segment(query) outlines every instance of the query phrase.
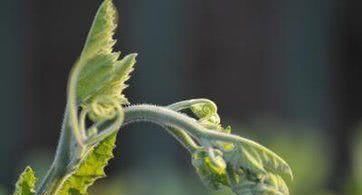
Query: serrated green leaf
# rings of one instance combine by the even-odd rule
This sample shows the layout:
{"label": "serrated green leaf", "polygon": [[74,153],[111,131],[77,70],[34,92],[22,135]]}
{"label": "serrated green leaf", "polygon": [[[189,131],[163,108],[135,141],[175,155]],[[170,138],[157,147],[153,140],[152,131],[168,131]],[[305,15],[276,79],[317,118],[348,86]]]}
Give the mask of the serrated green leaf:
{"label": "serrated green leaf", "polygon": [[34,195],[35,193],[35,186],[37,179],[33,170],[28,165],[19,177],[17,182],[16,183],[15,190],[13,194],[16,195]]}
{"label": "serrated green leaf", "polygon": [[78,80],[77,87],[77,98],[80,103],[85,106],[100,97],[109,96],[106,98],[112,98],[121,105],[128,104],[128,101],[122,93],[127,86],[125,83],[129,78],[136,60],[135,61],[136,54],[130,54],[119,60],[120,52],[113,52],[113,47],[116,41],[113,39],[114,31],[116,27],[117,11],[111,0],[104,0],[97,12],[94,21],[90,30],[84,47],[81,55],[76,65],[82,67]]}
{"label": "serrated green leaf", "polygon": [[99,144],[92,148],[90,150],[84,159],[80,162],[79,166],[74,171],[64,182],[57,192],[57,195],[82,195],[87,194],[88,187],[92,185],[96,180],[102,178],[106,176],[104,169],[107,165],[110,159],[113,158],[113,150],[115,146],[116,134],[114,134],[109,137],[99,143]]}
{"label": "serrated green leaf", "polygon": [[289,195],[289,191],[284,181],[280,176],[272,174],[266,174],[262,176],[256,177],[251,176],[246,173],[240,176],[239,176],[237,181],[230,186],[233,191],[238,195]]}
{"label": "serrated green leaf", "polygon": [[104,0],[100,6],[95,17],[91,28],[88,34],[81,56],[82,59],[86,59],[91,58],[99,54],[110,54],[116,41],[113,39],[114,31],[117,26],[117,11],[112,1],[113,0]]}
{"label": "serrated green leaf", "polygon": [[[218,190],[222,188],[222,186],[229,187],[238,195],[288,195],[289,193],[287,186],[281,176],[267,171],[259,172],[255,171],[254,167],[235,165],[233,160],[224,157],[222,152],[218,150],[212,155],[202,148],[193,154],[192,159],[192,163],[204,184],[211,189]],[[243,163],[250,163],[247,159],[246,162],[240,162]]]}
{"label": "serrated green leaf", "polygon": [[103,88],[96,92],[97,93],[93,96],[107,96],[118,101],[121,105],[128,104],[128,101],[126,97],[122,93],[124,89],[129,85],[124,84],[130,77],[130,73],[135,69],[133,69],[135,62],[136,64],[136,58],[137,54],[130,54],[126,56],[122,59],[123,60],[117,61],[114,65],[114,69],[113,74],[110,80],[103,87]]}
{"label": "serrated green leaf", "polygon": [[117,13],[115,6],[113,4],[112,0],[104,0],[100,6],[94,19],[83,49],[80,57],[75,66],[81,66],[82,68],[79,77],[77,87],[77,97],[81,103],[89,98],[109,81],[113,77],[114,65],[117,61],[120,54],[111,52],[116,41],[113,39],[114,31],[117,25],[116,23]]}
{"label": "serrated green leaf", "polygon": [[[93,80],[95,83],[93,86],[89,85],[91,89],[96,89],[97,86],[99,86],[98,90],[92,92],[92,95],[86,103],[83,103],[83,107],[88,107],[90,119],[94,121],[102,120],[108,117],[104,116],[100,116],[104,113],[108,113],[109,110],[113,110],[116,111],[115,106],[120,105],[125,105],[129,104],[128,100],[122,92],[128,86],[124,83],[130,78],[130,74],[133,70],[133,67],[136,62],[136,54],[129,54],[121,60],[114,63],[113,71],[111,76],[104,75],[101,79],[103,78],[107,81],[102,84],[97,83],[97,81]],[[98,101],[102,99],[108,99],[106,101]],[[97,104],[101,102],[103,104]]]}
{"label": "serrated green leaf", "polygon": [[117,60],[119,56],[119,53],[114,53],[110,54],[100,54],[91,59],[87,61],[87,67],[83,69],[82,73],[79,77],[77,86],[78,99],[83,100],[83,101],[88,99],[97,91],[98,91],[111,80],[114,73],[114,67],[113,65]]}
{"label": "serrated green leaf", "polygon": [[[227,182],[224,180],[219,180],[220,176],[206,166],[207,160],[205,157],[202,161],[198,160],[197,163],[198,167],[194,165],[196,167],[200,177],[206,185],[214,189],[218,189],[221,185],[228,186],[236,193],[242,195],[266,195],[270,194],[277,195],[285,195],[289,194],[288,189],[283,180],[278,174],[289,174],[292,178],[292,173],[291,169],[287,163],[275,153],[261,145],[253,141],[240,137],[238,142],[229,143],[216,140],[211,141],[206,138],[202,139],[203,142],[216,148],[221,150],[223,153],[223,159],[227,164],[227,174],[223,174],[223,176],[227,175]],[[231,134],[231,127],[223,128],[218,114],[216,105],[210,102],[196,104],[191,106],[191,110],[198,120],[199,124],[210,130],[222,132],[227,134]]]}
{"label": "serrated green leaf", "polygon": [[[253,141],[240,137],[240,141],[238,143],[234,143],[230,146],[231,143],[219,142],[218,141],[214,142],[214,146],[224,149],[225,160],[229,162],[234,166],[239,167],[252,171],[256,173],[262,173],[271,172],[277,174],[289,174],[292,178],[292,173],[291,169],[287,163],[281,158],[276,154],[263,146]],[[198,117],[200,124],[207,128],[211,130],[220,131],[226,133],[231,133],[231,127],[223,128],[220,123],[220,119],[217,113],[217,108],[215,104],[209,103],[200,104],[196,104],[191,107],[192,112]]]}
{"label": "serrated green leaf", "polygon": [[230,151],[226,151],[224,154],[225,160],[233,165],[233,166],[242,168],[243,169],[251,171],[258,174],[264,174],[270,172],[276,174],[288,174],[292,179],[292,172],[290,167],[283,159],[273,152],[261,145],[253,141],[241,137],[241,141],[238,143],[234,143],[234,149]]}

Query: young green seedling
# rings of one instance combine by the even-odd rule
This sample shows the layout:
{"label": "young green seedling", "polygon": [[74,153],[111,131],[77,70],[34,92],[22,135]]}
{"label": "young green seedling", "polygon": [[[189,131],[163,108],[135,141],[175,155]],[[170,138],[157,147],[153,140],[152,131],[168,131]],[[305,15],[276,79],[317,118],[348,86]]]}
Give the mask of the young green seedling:
{"label": "young green seedling", "polygon": [[[128,124],[141,121],[146,121],[158,124],[180,142],[190,153],[193,165],[204,184],[213,190],[217,190],[223,187],[228,187],[237,195],[262,195],[266,194],[285,195],[289,194],[288,189],[281,175],[288,175],[292,177],[292,170],[283,159],[268,149],[253,141],[231,134],[231,127],[225,127],[221,124],[216,105],[208,99],[197,99],[182,101],[168,106],[142,105],[131,105],[123,94],[123,90],[127,87],[125,83],[129,78],[136,60],[136,54],[131,54],[120,59],[120,52],[114,52],[113,47],[116,41],[112,38],[116,25],[116,10],[111,0],[104,0],[97,13],[89,33],[84,47],[70,74],[67,92],[67,103],[60,138],[54,160],[45,177],[38,184],[33,170],[28,166],[16,182],[15,195],[29,195],[33,194],[52,195],[87,194],[87,190],[97,179],[105,177],[104,168],[113,156],[113,151],[118,130]],[[185,114],[185,111],[193,113],[192,117]],[[86,125],[86,120],[92,121],[92,125]]]}

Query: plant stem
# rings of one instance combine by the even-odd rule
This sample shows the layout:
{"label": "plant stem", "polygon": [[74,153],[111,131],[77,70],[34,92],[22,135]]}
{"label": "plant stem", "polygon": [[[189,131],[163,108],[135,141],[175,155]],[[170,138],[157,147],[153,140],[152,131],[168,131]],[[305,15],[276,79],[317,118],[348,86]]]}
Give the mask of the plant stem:
{"label": "plant stem", "polygon": [[62,181],[65,176],[66,171],[66,167],[60,168],[62,167],[57,166],[57,164],[53,164],[50,169],[49,169],[47,174],[44,178],[41,184],[39,189],[38,189],[36,194],[45,195],[50,195],[54,194],[54,193]]}
{"label": "plant stem", "polygon": [[[194,141],[190,135],[185,132],[185,130],[169,127],[165,127],[169,132],[171,134],[186,148],[192,153],[199,148],[200,148]],[[179,111],[183,110],[188,109],[193,105],[198,104],[210,104],[216,106],[211,100],[200,98],[201,99],[196,99],[186,100],[175,103],[168,106],[166,107],[168,108],[175,111]]]}
{"label": "plant stem", "polygon": [[68,110],[66,110],[61,131],[61,133],[55,157],[53,162],[50,168],[47,173],[42,180],[40,185],[37,190],[36,194],[47,195],[53,195],[71,169],[73,165],[77,163],[77,162],[82,156],[84,152],[83,147],[79,147],[75,142],[74,135],[69,124],[68,114]]}
{"label": "plant stem", "polygon": [[124,108],[125,117],[123,125],[139,121],[145,121],[155,123],[164,126],[171,127],[184,130],[194,137],[197,140],[203,139],[234,143],[238,144],[242,142],[242,143],[246,143],[262,150],[268,150],[256,142],[235,135],[229,134],[214,130],[210,130],[204,127],[198,123],[198,121],[184,114],[179,113],[168,108],[158,106],[150,105],[135,105]]}
{"label": "plant stem", "polygon": [[[204,140],[210,140],[226,142],[237,144],[241,143],[250,145],[261,150],[267,151],[268,153],[272,153],[270,150],[253,141],[234,135],[225,133],[218,131],[214,130],[210,130],[206,128],[199,124],[197,120],[186,115],[172,110],[166,107],[163,107],[151,105],[135,105],[124,108],[124,113],[125,117],[122,126],[124,126],[131,123],[143,121],[150,122],[157,124],[163,127],[167,127],[176,129],[180,130],[184,130],[199,142],[203,139]],[[115,128],[112,128],[101,132],[97,135],[87,140],[91,143],[96,143],[102,140],[109,135],[119,130]],[[189,139],[187,134],[176,134],[176,136],[184,136],[177,140],[182,142],[184,146],[193,149],[197,149],[192,147],[196,146],[195,142],[191,139]]]}
{"label": "plant stem", "polygon": [[37,191],[37,194],[48,195],[52,194],[52,193],[56,188],[66,173],[66,169],[67,165],[70,161],[70,155],[68,147],[70,147],[71,141],[72,133],[68,125],[68,116],[67,111],[64,117],[63,124],[59,141],[57,148],[56,154],[53,162],[50,168],[45,176],[42,181]]}
{"label": "plant stem", "polygon": [[[208,129],[200,125],[198,121],[184,114],[175,111],[167,107],[163,107],[151,105],[132,105],[124,108],[119,114],[115,121],[111,122],[109,127],[98,134],[86,140],[84,147],[79,145],[75,141],[74,132],[68,121],[68,112],[66,111],[65,119],[63,124],[62,131],[55,158],[53,164],[48,173],[43,180],[37,194],[48,195],[54,194],[61,183],[67,175],[72,170],[72,166],[79,162],[86,149],[101,141],[113,133],[119,130],[120,125],[124,126],[131,123],[143,121],[155,123],[163,127],[171,134],[186,148],[191,152],[193,152],[201,147],[194,141],[197,140],[200,144],[200,140],[211,140],[235,143],[246,143],[263,150],[267,150],[255,142],[238,136],[232,135],[217,131]],[[185,108],[185,106],[190,105],[190,102],[184,102],[182,104],[170,108],[177,109]],[[205,100],[198,100],[201,104]]]}
{"label": "plant stem", "polygon": [[177,140],[191,153],[193,153],[200,148],[200,147],[184,130],[176,129],[177,128],[167,127],[165,126],[164,128]]}
{"label": "plant stem", "polygon": [[[174,136],[176,136],[180,142],[190,150],[194,150],[197,145],[194,141],[188,134],[189,134],[197,140],[200,141],[201,138],[235,143],[240,141],[247,142],[254,145],[259,146],[259,144],[249,140],[242,138],[238,136],[228,134],[213,130],[209,130],[204,127],[198,123],[198,121],[184,114],[177,112],[165,107],[156,106],[152,105],[135,105],[124,108],[124,112],[125,116],[122,126],[132,123],[141,121],[152,122],[164,127],[173,128],[172,132]],[[113,128],[108,131],[106,130],[101,132],[97,135],[89,139],[89,143],[96,143],[118,130]],[[175,132],[182,130],[186,131],[183,133]]]}
{"label": "plant stem", "polygon": [[86,138],[85,134],[86,136],[85,129],[79,129],[78,109],[77,100],[77,84],[79,76],[85,64],[80,58],[75,64],[71,70],[67,88],[67,104],[66,108],[68,112],[69,116],[69,125],[71,128],[73,132],[74,136],[78,143],[82,148],[83,144],[83,143]]}

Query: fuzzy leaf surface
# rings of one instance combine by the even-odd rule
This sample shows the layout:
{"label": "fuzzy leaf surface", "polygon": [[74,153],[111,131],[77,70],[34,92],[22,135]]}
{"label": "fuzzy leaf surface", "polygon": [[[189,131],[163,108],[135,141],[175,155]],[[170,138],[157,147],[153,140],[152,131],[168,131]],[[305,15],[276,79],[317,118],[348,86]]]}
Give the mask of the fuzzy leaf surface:
{"label": "fuzzy leaf surface", "polygon": [[121,104],[127,104],[128,102],[122,93],[123,90],[128,86],[124,83],[130,78],[129,74],[132,72],[135,61],[136,54],[131,54],[120,60],[120,52],[114,52],[113,47],[116,41],[113,39],[114,31],[117,26],[117,11],[112,1],[113,0],[104,0],[99,8],[87,37],[86,42],[78,61],[77,61],[76,66],[82,66],[82,70],[79,76],[77,87],[77,98],[80,103],[87,104],[91,101],[101,96],[109,95]]}
{"label": "fuzzy leaf surface", "polygon": [[268,174],[258,177],[260,178],[251,177],[247,174],[243,175],[241,175],[236,182],[231,185],[231,189],[238,195],[289,195],[289,191],[286,184],[282,178],[280,176],[272,174]]}
{"label": "fuzzy leaf surface", "polygon": [[225,151],[224,156],[226,161],[236,167],[239,167],[246,170],[253,172],[257,174],[264,174],[270,172],[276,174],[284,174],[289,175],[292,179],[292,171],[290,167],[283,159],[273,152],[261,145],[253,141],[241,137],[241,141],[237,143],[234,143],[234,149],[230,151]]}
{"label": "fuzzy leaf surface", "polygon": [[19,177],[17,182],[16,183],[15,188],[14,195],[34,195],[35,193],[35,186],[37,179],[35,176],[35,174],[31,167],[27,166],[29,167],[26,167],[22,174]]}
{"label": "fuzzy leaf surface", "polygon": [[108,165],[109,160],[113,158],[113,150],[115,146],[116,134],[114,134],[109,137],[99,143],[99,144],[92,148],[90,150],[86,156],[81,162],[79,166],[74,171],[65,181],[61,187],[57,191],[57,195],[82,195],[87,194],[88,187],[92,185],[96,180],[102,178],[106,176],[104,169]]}

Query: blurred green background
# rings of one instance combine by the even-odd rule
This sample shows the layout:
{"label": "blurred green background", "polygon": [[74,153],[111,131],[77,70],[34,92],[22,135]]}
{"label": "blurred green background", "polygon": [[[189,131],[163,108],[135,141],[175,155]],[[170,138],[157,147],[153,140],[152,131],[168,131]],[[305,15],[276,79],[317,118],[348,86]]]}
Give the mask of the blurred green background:
{"label": "blurred green background", "polygon": [[[224,124],[232,124],[237,134],[256,140],[274,150],[289,162],[295,173],[295,181],[288,181],[292,195],[362,195],[362,129],[360,123],[362,116],[362,17],[361,12],[362,2],[351,0],[230,0],[226,1],[208,0],[114,0],[120,13],[117,48],[125,54],[131,52],[139,52],[137,67],[126,92],[132,103],[153,103],[163,105],[189,98],[207,97],[218,103]],[[68,72],[80,52],[92,19],[101,0],[74,1],[66,0],[2,0],[0,8],[1,105],[0,168],[0,194],[10,194],[18,174],[29,164],[34,167],[39,176],[43,175],[51,162],[57,141],[66,99],[65,91]],[[100,181],[91,189],[92,194],[119,195],[224,195],[231,194],[227,190],[213,193],[204,188],[193,169],[187,152],[174,140],[157,126],[146,124],[137,124],[121,129],[115,158],[107,169],[108,178]]]}

